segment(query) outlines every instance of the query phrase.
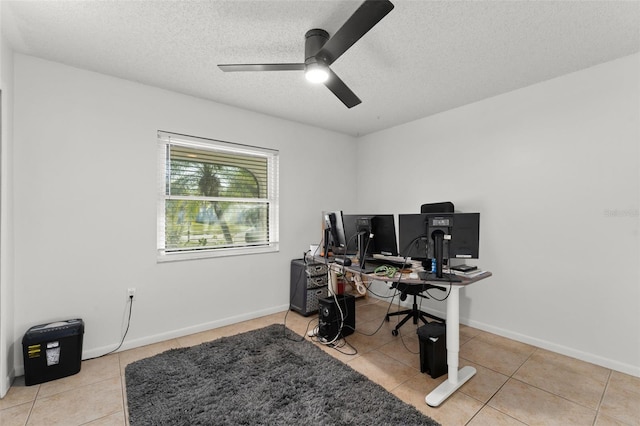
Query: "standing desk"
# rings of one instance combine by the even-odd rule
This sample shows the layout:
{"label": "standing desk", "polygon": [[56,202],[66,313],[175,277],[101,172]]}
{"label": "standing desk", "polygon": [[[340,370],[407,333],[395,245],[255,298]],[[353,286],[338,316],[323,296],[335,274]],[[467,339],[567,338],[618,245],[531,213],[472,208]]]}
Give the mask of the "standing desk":
{"label": "standing desk", "polygon": [[[431,406],[437,407],[472,377],[476,374],[476,368],[468,366],[459,369],[459,352],[460,348],[459,331],[459,293],[460,289],[476,282],[492,276],[491,272],[486,271],[481,274],[472,277],[458,276],[462,281],[452,283],[440,281],[424,281],[419,279],[403,278],[392,278],[370,274],[361,274],[369,279],[394,283],[399,282],[406,284],[429,284],[444,287],[452,287],[446,301],[446,339],[448,374],[447,380],[441,384],[425,397],[425,402]],[[361,273],[357,266],[344,267],[345,269],[355,274]]]}

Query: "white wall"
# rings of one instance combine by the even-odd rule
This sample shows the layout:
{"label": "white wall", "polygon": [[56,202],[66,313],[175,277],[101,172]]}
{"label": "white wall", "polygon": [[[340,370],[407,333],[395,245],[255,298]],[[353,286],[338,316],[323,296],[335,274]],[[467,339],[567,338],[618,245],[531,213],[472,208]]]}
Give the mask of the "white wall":
{"label": "white wall", "polygon": [[[640,376],[640,300],[638,263],[639,131],[639,56],[636,55],[358,139],[201,100],[18,54],[14,59],[15,92],[13,166],[14,261],[15,285],[0,287],[13,296],[12,334],[16,373],[22,369],[20,338],[29,325],[79,316],[86,321],[85,358],[114,349],[122,334],[128,286],[138,288],[131,328],[125,349],[285,309],[288,303],[289,261],[319,239],[318,224],[320,210],[413,213],[422,203],[452,199],[458,210],[482,212],[480,265],[493,271],[494,277],[462,291],[462,316],[467,324]],[[280,149],[281,157],[281,252],[273,254],[157,264],[155,259],[156,165],[156,133],[158,129]],[[358,192],[338,190],[345,179],[359,181]],[[344,176],[356,158],[361,167]],[[326,173],[325,164],[330,163],[341,173]]]}
{"label": "white wall", "polygon": [[[85,320],[84,357],[95,356],[115,348],[122,334],[128,287],[137,287],[131,326],[124,348],[145,344],[287,309],[289,305],[289,260],[300,257],[310,244],[319,242],[321,210],[355,207],[351,192],[335,190],[344,179],[355,180],[355,172],[348,167],[355,159],[355,145],[352,137],[230,107],[18,54],[15,55],[15,306],[15,335],[21,337],[31,325],[79,316]],[[280,253],[156,264],[156,130],[168,131],[276,149],[280,150]],[[20,347],[15,346],[17,371],[21,370]],[[340,174],[326,174],[326,164],[332,164]]]}
{"label": "white wall", "polygon": [[13,269],[13,221],[11,204],[12,200],[12,148],[13,144],[12,125],[13,71],[12,52],[2,36],[2,32],[0,30],[0,89],[2,93],[1,108],[0,137],[0,397],[4,396],[8,390],[14,373],[14,359],[13,355],[14,335],[14,292]]}
{"label": "white wall", "polygon": [[[358,209],[364,211],[383,210],[392,205],[396,213],[418,213],[421,203],[451,200],[459,211],[481,212],[480,266],[493,272],[493,277],[461,291],[461,315],[463,322],[479,328],[622,371],[640,376],[640,346],[639,227],[640,55],[636,54],[516,91],[360,138],[358,142]],[[442,312],[443,304],[430,303],[432,310]]]}

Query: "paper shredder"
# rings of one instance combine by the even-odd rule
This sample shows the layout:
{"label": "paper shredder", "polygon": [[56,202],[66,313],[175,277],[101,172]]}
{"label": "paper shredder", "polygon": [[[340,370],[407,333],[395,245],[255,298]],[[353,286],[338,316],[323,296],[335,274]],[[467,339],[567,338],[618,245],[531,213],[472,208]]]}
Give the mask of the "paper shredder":
{"label": "paper shredder", "polygon": [[26,332],[22,340],[25,375],[25,382],[27,386],[41,383],[76,374],[80,371],[81,366],[82,346],[84,330],[84,323],[82,319],[72,319],[61,321],[33,326]]}

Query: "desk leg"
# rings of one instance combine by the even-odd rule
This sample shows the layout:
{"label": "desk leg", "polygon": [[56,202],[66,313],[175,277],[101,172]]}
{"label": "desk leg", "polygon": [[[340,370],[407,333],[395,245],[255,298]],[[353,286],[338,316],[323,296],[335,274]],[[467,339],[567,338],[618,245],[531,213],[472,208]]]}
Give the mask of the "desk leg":
{"label": "desk leg", "polygon": [[425,400],[427,404],[434,407],[438,406],[473,376],[475,375],[476,369],[467,365],[458,371],[459,359],[459,294],[460,286],[452,286],[451,291],[447,299],[446,332],[447,360],[448,364],[448,379],[426,396]]}

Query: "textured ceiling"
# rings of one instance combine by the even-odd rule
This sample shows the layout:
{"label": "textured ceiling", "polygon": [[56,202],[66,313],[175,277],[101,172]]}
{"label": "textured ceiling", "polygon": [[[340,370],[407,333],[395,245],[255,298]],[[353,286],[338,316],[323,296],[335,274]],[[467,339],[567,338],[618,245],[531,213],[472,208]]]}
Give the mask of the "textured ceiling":
{"label": "textured ceiling", "polygon": [[363,102],[349,110],[324,86],[307,83],[301,71],[224,73],[216,67],[221,63],[304,62],[304,33],[311,28],[322,28],[333,34],[362,2],[356,1],[2,1],[2,31],[15,51],[74,66],[348,134],[363,135],[464,105],[640,51],[640,1],[595,1],[421,1],[391,0],[396,8],[331,66],[334,70]]}

